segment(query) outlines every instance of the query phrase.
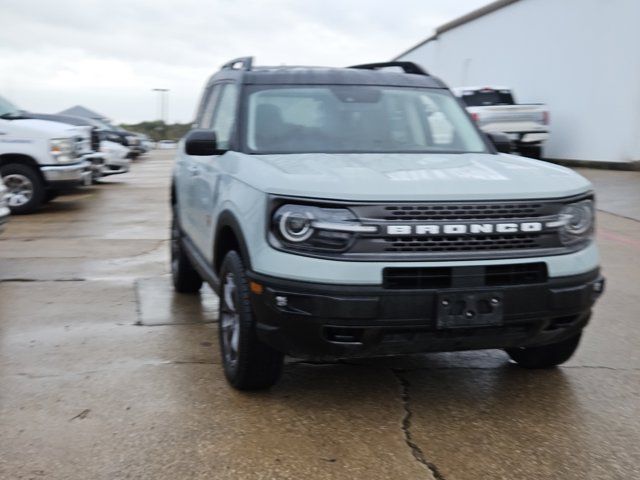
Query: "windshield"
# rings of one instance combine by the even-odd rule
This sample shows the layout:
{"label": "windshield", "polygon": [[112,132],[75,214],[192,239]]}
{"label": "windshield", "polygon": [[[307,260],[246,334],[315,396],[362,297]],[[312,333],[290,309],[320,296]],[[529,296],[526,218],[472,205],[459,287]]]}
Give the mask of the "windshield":
{"label": "windshield", "polygon": [[339,85],[323,86],[254,86],[249,91],[245,140],[248,150],[254,153],[387,153],[442,152],[455,153],[486,152],[486,146],[476,129],[455,98],[446,90],[415,88]]}
{"label": "windshield", "polygon": [[502,105],[514,105],[514,100],[510,91],[511,90],[504,90],[485,89],[481,90],[474,90],[464,91],[462,94],[462,99],[467,106],[479,106]]}
{"label": "windshield", "polygon": [[0,116],[3,116],[15,114],[19,114],[20,110],[14,105],[10,102],[2,97],[0,97]]}

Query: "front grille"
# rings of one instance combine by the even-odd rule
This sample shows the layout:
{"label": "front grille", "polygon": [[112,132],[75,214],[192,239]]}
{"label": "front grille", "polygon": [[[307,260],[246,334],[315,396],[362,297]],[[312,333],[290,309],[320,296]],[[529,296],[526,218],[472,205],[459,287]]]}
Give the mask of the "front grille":
{"label": "front grille", "polygon": [[482,287],[495,287],[542,283],[547,281],[548,277],[546,264],[541,262],[534,263],[463,267],[393,267],[385,268],[383,272],[383,287],[389,289],[432,289]]}
{"label": "front grille", "polygon": [[[401,203],[391,204],[357,204],[348,206],[364,225],[379,225],[379,233],[359,235],[343,253],[344,257],[364,260],[378,258],[382,255],[394,260],[431,260],[505,258],[566,253],[568,249],[561,242],[557,229],[545,228],[534,231],[518,230],[513,232],[495,231],[444,234],[443,225],[470,225],[532,222],[544,225],[555,220],[563,207],[569,199],[493,201]],[[442,229],[433,233],[417,234],[417,226],[430,226]],[[406,234],[391,233],[396,226],[410,229]]]}
{"label": "front grille", "polygon": [[437,236],[427,238],[411,237],[384,238],[385,246],[383,251],[390,252],[455,252],[507,250],[531,248],[545,248],[546,235],[541,233],[522,233],[515,235]]}
{"label": "front grille", "polygon": [[100,136],[97,128],[93,128],[91,132],[91,148],[94,152],[98,152],[100,149]]}
{"label": "front grille", "polygon": [[421,220],[432,221],[474,219],[478,220],[489,219],[535,218],[547,214],[543,204],[539,203],[491,203],[479,204],[475,203],[461,204],[392,205],[384,206],[382,219],[390,221],[399,220],[403,221],[410,220]]}

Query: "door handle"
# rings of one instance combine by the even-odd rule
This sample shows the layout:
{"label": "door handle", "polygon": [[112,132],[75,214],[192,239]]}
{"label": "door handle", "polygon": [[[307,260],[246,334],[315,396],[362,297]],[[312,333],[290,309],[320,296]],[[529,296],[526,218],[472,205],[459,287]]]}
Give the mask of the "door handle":
{"label": "door handle", "polygon": [[187,169],[189,173],[193,176],[197,176],[200,172],[200,169],[196,166],[189,166]]}

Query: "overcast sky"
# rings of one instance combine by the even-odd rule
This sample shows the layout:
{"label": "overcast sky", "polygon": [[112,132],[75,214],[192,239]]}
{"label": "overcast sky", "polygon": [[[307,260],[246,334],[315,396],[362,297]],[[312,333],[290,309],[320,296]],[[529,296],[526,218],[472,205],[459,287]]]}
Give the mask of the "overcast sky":
{"label": "overcast sky", "polygon": [[169,121],[191,121],[203,83],[225,61],[238,56],[253,55],[258,64],[296,64],[342,66],[357,63],[388,60],[430,35],[436,26],[490,2],[486,0],[150,0],[0,0],[0,94],[23,109],[39,112],[56,112],[76,104],[81,104],[102,113],[117,122],[133,122],[156,119],[159,115],[157,93],[150,92],[153,87],[169,88]]}

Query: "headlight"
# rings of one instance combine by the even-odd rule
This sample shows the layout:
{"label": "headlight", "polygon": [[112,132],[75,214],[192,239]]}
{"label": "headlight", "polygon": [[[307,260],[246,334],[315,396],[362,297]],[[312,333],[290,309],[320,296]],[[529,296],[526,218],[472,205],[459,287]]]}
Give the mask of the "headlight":
{"label": "headlight", "polygon": [[327,208],[303,205],[287,204],[277,209],[273,216],[272,223],[272,232],[280,243],[292,248],[306,250],[326,250],[341,251],[347,248],[355,236],[359,234],[374,233],[378,232],[378,227],[374,226],[362,225],[351,211],[341,208]]}
{"label": "headlight", "polygon": [[563,224],[561,228],[561,241],[566,245],[570,245],[584,240],[592,236],[594,224],[594,205],[592,200],[584,200],[579,202],[574,203],[564,206],[560,212],[560,218]]}
{"label": "headlight", "polygon": [[74,143],[71,139],[65,138],[60,138],[56,139],[50,139],[50,152],[53,158],[59,163],[67,163],[71,162],[75,160],[74,155]]}

